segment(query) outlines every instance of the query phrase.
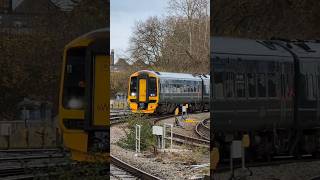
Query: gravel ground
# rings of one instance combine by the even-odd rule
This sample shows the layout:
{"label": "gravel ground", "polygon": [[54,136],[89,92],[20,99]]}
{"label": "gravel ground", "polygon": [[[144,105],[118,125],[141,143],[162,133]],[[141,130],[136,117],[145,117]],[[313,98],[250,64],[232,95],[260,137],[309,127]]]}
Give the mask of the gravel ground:
{"label": "gravel ground", "polygon": [[[183,128],[179,127],[175,127],[173,128],[173,132],[180,134],[186,135],[192,137],[199,138],[199,136],[195,131],[195,127],[199,121],[206,119],[210,117],[210,113],[208,111],[207,113],[191,114],[189,115],[187,119],[190,119],[194,121],[192,122],[187,122],[181,121]],[[168,118],[157,123],[162,125],[163,123],[174,124],[175,118]]]}
{"label": "gravel ground", "polygon": [[[246,180],[308,180],[314,177],[316,177],[320,176],[320,161],[314,161],[312,162],[306,162],[287,164],[279,165],[275,166],[261,167],[250,168],[250,169],[253,173],[253,175],[246,178]],[[214,175],[214,179],[217,180],[228,180],[230,176],[230,172],[226,172],[222,173],[217,173]],[[238,170],[234,173],[238,176],[241,172],[242,171]]]}
{"label": "gravel ground", "polygon": [[[159,152],[156,156],[150,151],[142,152],[139,156],[135,156],[135,152],[128,150],[122,148],[116,145],[116,142],[126,135],[123,130],[124,128],[125,130],[126,124],[121,124],[119,125],[113,125],[111,128],[111,154],[134,166],[152,174],[159,177],[163,179],[168,179],[172,180],[177,179],[191,179],[197,175],[209,173],[209,167],[202,168],[196,169],[191,167],[191,165],[209,163],[209,152],[203,152],[203,149],[188,149],[187,147],[174,145],[172,148],[178,152],[164,153]],[[188,135],[195,134],[193,129],[194,125],[190,125],[193,123],[189,123],[184,127],[186,128],[181,130],[181,133],[189,133]],[[201,119],[205,116],[209,116],[209,113],[203,113],[201,114],[197,114],[197,118]],[[166,120],[161,121],[161,123],[170,123],[174,122],[174,117]],[[174,132],[180,128],[174,128]],[[194,114],[189,117],[195,118]]]}

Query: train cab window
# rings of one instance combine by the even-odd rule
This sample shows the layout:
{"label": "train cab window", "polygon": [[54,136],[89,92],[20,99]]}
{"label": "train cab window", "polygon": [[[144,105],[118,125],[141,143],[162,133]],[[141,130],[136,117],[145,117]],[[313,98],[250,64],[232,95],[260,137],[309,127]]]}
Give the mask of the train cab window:
{"label": "train cab window", "polygon": [[63,104],[64,108],[69,109],[84,109],[85,83],[85,48],[77,48],[75,49],[71,49],[67,51],[64,77],[63,98]]}
{"label": "train cab window", "polygon": [[214,93],[216,98],[222,98],[224,96],[223,81],[223,73],[221,72],[216,72],[214,75]]}
{"label": "train cab window", "polygon": [[271,97],[276,97],[276,83],[275,74],[273,73],[268,73],[268,96]]}
{"label": "train cab window", "polygon": [[149,91],[149,95],[155,97],[153,96],[157,96],[157,83],[156,78],[152,77],[150,77],[149,80],[149,87],[148,85],[149,89],[148,87]]}
{"label": "train cab window", "polygon": [[265,75],[264,73],[260,73],[260,75],[259,73],[257,78],[258,90],[258,96],[261,97],[266,97],[266,82]]}
{"label": "train cab window", "polygon": [[236,75],[236,79],[237,97],[245,97],[245,82],[244,75],[240,73]]}
{"label": "train cab window", "polygon": [[256,97],[256,79],[255,74],[249,73],[247,74],[248,82],[248,93],[249,97]]}
{"label": "train cab window", "polygon": [[136,96],[137,92],[137,85],[138,81],[137,77],[131,77],[130,84],[130,95],[132,96]]}

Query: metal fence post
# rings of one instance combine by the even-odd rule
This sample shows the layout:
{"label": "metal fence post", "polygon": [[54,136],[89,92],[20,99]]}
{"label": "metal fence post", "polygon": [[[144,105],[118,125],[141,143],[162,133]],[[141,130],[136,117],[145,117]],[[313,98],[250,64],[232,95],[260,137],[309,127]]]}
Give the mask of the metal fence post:
{"label": "metal fence post", "polygon": [[166,131],[166,126],[164,123],[163,127],[163,131],[162,142],[162,149],[165,149],[165,145]]}

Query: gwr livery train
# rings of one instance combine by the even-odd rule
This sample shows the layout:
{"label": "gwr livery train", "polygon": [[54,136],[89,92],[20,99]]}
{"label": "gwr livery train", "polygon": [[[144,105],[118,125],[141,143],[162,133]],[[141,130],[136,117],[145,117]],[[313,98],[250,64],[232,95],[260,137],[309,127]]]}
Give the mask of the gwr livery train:
{"label": "gwr livery train", "polygon": [[133,73],[130,77],[129,81],[128,96],[128,101],[130,108],[133,112],[148,113],[171,113],[180,105],[184,104],[188,104],[188,110],[192,112],[192,111],[209,109],[210,75],[196,75],[180,73],[157,72],[155,71],[143,70]]}
{"label": "gwr livery train", "polygon": [[212,124],[214,129],[211,139],[215,140],[214,146],[219,147],[222,155],[229,156],[229,152],[226,144],[232,140],[241,139],[245,133],[251,138],[249,152],[257,157],[269,157],[273,155],[283,154],[298,155],[303,153],[314,154],[318,154],[320,147],[320,45],[319,41],[300,41],[276,40],[278,39],[260,41],[260,40],[239,39],[219,37],[215,37],[211,39],[211,74],[215,77],[211,79],[211,99],[212,97],[211,112]]}
{"label": "gwr livery train", "polygon": [[63,136],[64,146],[70,150],[72,160],[83,161],[108,160],[110,150],[109,147],[109,94],[110,84],[109,80],[110,76],[110,71],[109,64],[110,58],[109,49],[109,29],[99,29],[81,36],[75,39],[66,45],[64,50],[59,99],[59,123],[61,132]]}

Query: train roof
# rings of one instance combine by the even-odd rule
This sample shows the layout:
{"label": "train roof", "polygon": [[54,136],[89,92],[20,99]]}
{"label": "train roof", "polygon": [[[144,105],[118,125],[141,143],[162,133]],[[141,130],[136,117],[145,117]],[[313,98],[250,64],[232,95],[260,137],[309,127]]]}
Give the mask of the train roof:
{"label": "train roof", "polygon": [[210,78],[210,75],[199,75],[195,74],[181,73],[164,72],[153,71],[147,70],[143,70],[138,72],[144,72],[151,73],[155,75],[161,79],[161,78],[166,79],[177,79],[194,80],[201,80],[203,78]]}
{"label": "train roof", "polygon": [[212,37],[211,40],[211,44],[213,44],[213,46],[211,46],[211,53],[216,54],[227,54],[242,55],[263,56],[286,56],[284,57],[292,56],[289,52],[280,46],[275,44],[270,41],[259,40],[247,39],[238,38],[224,37]]}
{"label": "train roof", "polygon": [[319,41],[315,41],[309,40],[311,41],[280,41],[280,42],[296,55],[301,58],[319,58],[320,56],[320,43]]}
{"label": "train roof", "polygon": [[101,28],[103,29],[98,29],[87,33],[75,39],[66,45],[66,48],[69,48],[83,46],[87,46],[92,42],[96,41],[98,39],[105,39],[107,45],[108,41],[109,35],[109,28]]}

